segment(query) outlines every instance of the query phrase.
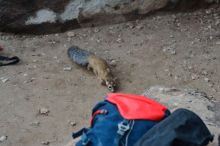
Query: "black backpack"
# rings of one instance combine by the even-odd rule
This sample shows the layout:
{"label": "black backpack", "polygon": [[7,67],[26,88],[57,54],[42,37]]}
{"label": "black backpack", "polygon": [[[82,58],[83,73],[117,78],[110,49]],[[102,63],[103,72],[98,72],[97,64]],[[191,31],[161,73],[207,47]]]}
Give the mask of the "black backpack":
{"label": "black backpack", "polygon": [[178,109],[175,111],[168,117],[153,127],[148,131],[145,134],[135,145],[136,146],[206,146],[209,142],[213,140],[213,136],[208,129],[204,123],[200,118],[200,117],[191,111],[184,109]]}
{"label": "black backpack", "polygon": [[84,128],[79,131],[72,134],[73,138],[81,136],[81,140],[77,142],[76,146],[133,146],[147,131],[160,122],[169,116],[170,112],[165,106],[149,98],[144,96],[128,94],[120,93],[109,93],[105,100],[98,103],[92,110],[91,125],[89,128]]}

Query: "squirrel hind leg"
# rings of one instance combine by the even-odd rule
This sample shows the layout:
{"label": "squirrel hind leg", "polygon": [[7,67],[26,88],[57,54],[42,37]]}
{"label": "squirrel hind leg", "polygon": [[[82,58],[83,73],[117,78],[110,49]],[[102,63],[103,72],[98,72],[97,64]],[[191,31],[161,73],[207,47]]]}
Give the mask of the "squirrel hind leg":
{"label": "squirrel hind leg", "polygon": [[94,72],[95,76],[99,78],[98,71],[92,68],[93,72]]}

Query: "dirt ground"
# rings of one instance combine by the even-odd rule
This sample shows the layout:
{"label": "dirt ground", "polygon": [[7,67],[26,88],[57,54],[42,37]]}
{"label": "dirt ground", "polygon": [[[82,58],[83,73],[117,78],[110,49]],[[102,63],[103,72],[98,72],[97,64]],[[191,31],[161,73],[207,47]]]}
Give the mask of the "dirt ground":
{"label": "dirt ground", "polygon": [[[0,44],[6,49],[0,54],[11,55],[16,55],[20,57],[22,61],[17,65],[13,66],[1,67],[0,72],[0,136],[7,136],[7,140],[0,143],[1,146],[37,146],[45,144],[56,146],[60,146],[66,144],[71,138],[71,132],[75,131],[85,126],[88,126],[92,107],[108,93],[107,88],[100,85],[96,77],[91,73],[81,68],[70,61],[67,56],[67,49],[72,45],[77,45],[82,48],[89,50],[106,59],[110,62],[116,61],[116,67],[113,67],[114,75],[120,80],[120,87],[119,92],[123,92],[141,94],[146,89],[155,85],[161,85],[169,87],[196,89],[207,93],[207,98],[220,100],[220,8],[210,8],[212,9],[200,10],[190,13],[181,13],[159,12],[145,18],[145,19],[127,23],[74,30],[64,33],[36,36],[22,36],[0,33]],[[40,109],[50,110],[46,115],[39,114]],[[70,66],[71,70],[64,70]]]}

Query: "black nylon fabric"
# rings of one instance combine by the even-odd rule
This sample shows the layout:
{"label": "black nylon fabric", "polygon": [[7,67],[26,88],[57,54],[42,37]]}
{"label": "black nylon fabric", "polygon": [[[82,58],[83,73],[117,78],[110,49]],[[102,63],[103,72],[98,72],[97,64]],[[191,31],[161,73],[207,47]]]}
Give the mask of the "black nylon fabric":
{"label": "black nylon fabric", "polygon": [[0,56],[0,66],[4,66],[16,64],[21,60],[16,56],[9,58],[11,57]]}
{"label": "black nylon fabric", "polygon": [[218,137],[218,145],[220,146],[220,134]]}
{"label": "black nylon fabric", "polygon": [[136,146],[206,146],[209,142],[213,140],[213,136],[208,129],[202,120],[194,113],[193,112],[186,109],[178,109],[175,111],[168,117],[156,125],[147,132],[135,145]]}

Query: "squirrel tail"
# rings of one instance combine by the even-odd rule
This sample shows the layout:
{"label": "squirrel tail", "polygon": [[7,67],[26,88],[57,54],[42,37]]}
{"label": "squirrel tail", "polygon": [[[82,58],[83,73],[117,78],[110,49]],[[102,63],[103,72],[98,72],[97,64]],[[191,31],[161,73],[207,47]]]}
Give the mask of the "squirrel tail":
{"label": "squirrel tail", "polygon": [[92,54],[88,51],[82,49],[77,46],[73,46],[69,48],[67,52],[69,58],[74,62],[79,65],[83,66],[87,66],[88,64],[88,59],[89,55],[90,55]]}

